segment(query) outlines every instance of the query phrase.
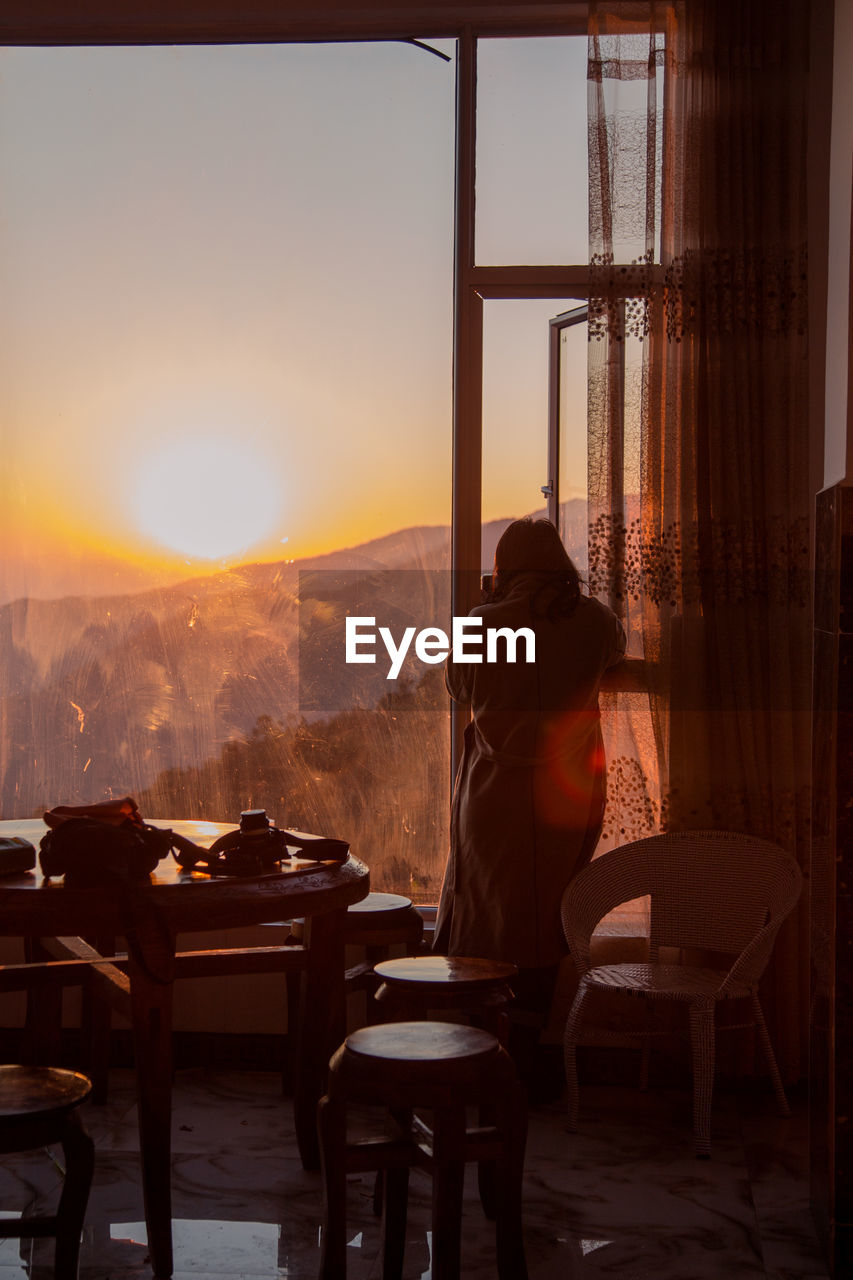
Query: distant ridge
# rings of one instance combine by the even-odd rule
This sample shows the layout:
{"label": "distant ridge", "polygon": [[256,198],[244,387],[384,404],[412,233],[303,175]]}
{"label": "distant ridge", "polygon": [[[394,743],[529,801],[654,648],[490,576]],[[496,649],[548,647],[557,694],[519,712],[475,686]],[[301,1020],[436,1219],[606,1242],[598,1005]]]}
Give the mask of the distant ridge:
{"label": "distant ridge", "polygon": [[[251,561],[210,573],[191,575],[163,585],[147,585],[142,570],[117,560],[97,560],[111,576],[126,575],[129,581],[127,589],[117,590],[36,592],[11,595],[0,603],[0,610],[25,602],[52,605],[60,601],[96,599],[102,603],[119,601],[123,598],[143,599],[178,590],[193,594],[204,593],[207,584],[230,582],[236,573],[258,582],[292,570],[295,574],[304,569],[411,568],[417,566],[432,568],[449,567],[450,529],[449,525],[420,525],[393,531],[353,546],[293,560]],[[490,521],[483,525],[483,572],[491,568],[495,546],[501,534],[515,516]],[[573,499],[563,504],[564,518],[570,532],[585,535],[586,505],[583,500]],[[585,549],[579,545],[568,550],[585,561]],[[544,509],[529,514],[534,518],[545,517]],[[577,537],[570,537],[569,542],[577,541]]]}
{"label": "distant ridge", "polygon": [[[449,556],[450,531],[448,526],[416,526],[387,534],[352,547],[293,560],[248,562],[210,573],[190,576],[162,586],[151,586],[135,582],[125,591],[102,591],[92,592],[70,591],[47,595],[36,594],[18,595],[0,604],[0,609],[26,601],[51,604],[74,599],[96,599],[102,602],[118,600],[125,597],[140,598],[174,590],[203,591],[205,584],[230,580],[235,573],[262,576],[290,570],[329,568],[358,568],[379,565],[386,568],[400,567],[419,554],[432,559],[446,549]],[[131,579],[138,577],[138,570],[128,569]]]}
{"label": "distant ridge", "polygon": [[[140,791],[168,769],[200,766],[235,740],[244,741],[263,720],[293,724],[299,721],[297,597],[300,571],[409,570],[450,568],[450,529],[446,526],[416,526],[387,534],[353,547],[297,560],[250,564],[166,586],[106,595],[71,595],[53,599],[19,598],[0,607],[0,714],[5,728],[0,743],[0,816],[27,816],[50,804],[102,797],[116,791]],[[586,533],[585,503],[565,510],[569,541]],[[490,568],[495,545],[509,518],[484,525],[484,559]],[[418,574],[400,585],[400,605],[415,608]],[[346,583],[334,588],[346,603]],[[316,707],[333,705],[319,698]],[[377,696],[387,691],[380,680]]]}

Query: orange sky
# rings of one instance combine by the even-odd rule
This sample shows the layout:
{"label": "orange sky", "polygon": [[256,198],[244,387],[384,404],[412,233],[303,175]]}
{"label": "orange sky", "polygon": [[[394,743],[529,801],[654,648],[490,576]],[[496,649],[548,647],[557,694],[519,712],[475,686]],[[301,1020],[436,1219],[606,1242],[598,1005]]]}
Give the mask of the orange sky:
{"label": "orange sky", "polygon": [[[454,66],[409,45],[0,50],[0,170],[4,195],[0,266],[0,423],[6,482],[0,520],[4,551],[0,596],[135,588],[150,575],[172,579],[222,563],[204,559],[204,539],[220,545],[227,517],[235,522],[229,561],[295,557],[353,544],[405,525],[447,523],[450,517],[453,134]],[[585,257],[585,221],[585,41],[489,41],[483,48],[478,242],[486,260],[555,261]],[[544,482],[547,319],[567,304],[488,304],[485,336],[484,517],[491,518],[535,509]],[[185,521],[151,518],[151,488],[165,490],[170,449],[185,460],[212,439],[239,441],[242,458],[206,475],[203,494],[186,461],[185,498],[169,496]],[[585,420],[582,368],[578,371],[578,422]]]}

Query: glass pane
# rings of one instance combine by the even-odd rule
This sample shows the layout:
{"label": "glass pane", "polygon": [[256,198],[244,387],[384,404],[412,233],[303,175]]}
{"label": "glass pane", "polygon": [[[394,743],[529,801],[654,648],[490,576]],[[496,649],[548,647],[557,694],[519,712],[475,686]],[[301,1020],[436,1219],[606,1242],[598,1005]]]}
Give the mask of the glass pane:
{"label": "glass pane", "polygon": [[559,403],[558,407],[559,453],[559,528],[565,547],[584,578],[588,569],[587,466],[587,323],[583,321],[559,328]]}
{"label": "glass pane", "polygon": [[492,572],[495,544],[510,520],[529,515],[546,516],[546,501],[541,488],[547,484],[549,321],[561,304],[553,299],[492,300],[484,303],[483,362],[482,572]]}
{"label": "glass pane", "polygon": [[478,41],[476,191],[476,261],[481,264],[548,264],[585,262],[588,256],[587,141],[587,41],[585,36],[526,39],[485,39]]}
{"label": "glass pane", "polygon": [[[371,767],[357,769],[346,715],[302,717],[297,695],[297,585],[299,568],[367,563],[410,569],[447,566],[449,552],[454,66],[406,43],[87,49],[4,49],[0,54],[0,167],[4,221],[0,252],[0,415],[8,483],[1,514],[3,650],[0,666],[0,817],[30,816],[49,806],[134,793],[148,816],[236,820],[242,807],[264,806],[280,823],[343,836],[372,863],[374,888],[414,886],[418,896],[434,897],[447,849],[446,805],[437,803],[436,775],[448,771],[447,714],[425,717],[418,709],[431,690],[410,689],[413,716],[399,719],[378,703],[357,730]],[[398,765],[403,757],[412,770],[402,788]],[[382,840],[372,837],[381,812]]]}

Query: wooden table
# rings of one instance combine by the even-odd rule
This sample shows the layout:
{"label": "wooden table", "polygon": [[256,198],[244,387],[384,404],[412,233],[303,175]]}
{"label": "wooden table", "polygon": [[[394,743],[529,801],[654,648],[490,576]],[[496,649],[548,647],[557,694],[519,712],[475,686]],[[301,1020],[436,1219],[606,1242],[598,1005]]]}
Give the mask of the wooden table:
{"label": "wooden table", "polygon": [[[350,855],[344,864],[293,859],[280,873],[245,878],[215,877],[182,871],[171,857],[161,862],[142,891],[143,901],[155,909],[147,922],[144,910],[136,931],[136,943],[121,968],[104,963],[92,952],[93,965],[82,959],[56,962],[55,982],[69,981],[69,966],[78,965],[99,974],[131,1016],[135,1052],[142,1177],[149,1248],[155,1277],[172,1275],[171,1200],[172,976],[216,974],[217,957],[227,960],[230,953],[204,952],[175,956],[176,934],[220,930],[302,916],[310,920],[294,1101],[297,1137],[304,1166],[318,1168],[315,1113],[330,1055],[336,1046],[343,1022],[344,976],[343,926],[346,908],[369,893],[368,867]],[[121,934],[125,928],[115,896],[100,889],[68,889],[61,880],[45,881],[39,871],[0,878],[0,935],[30,938],[70,936],[98,937]],[[219,823],[156,822],[209,847],[220,834],[233,828]],[[46,828],[38,821],[0,822],[0,834],[25,836],[36,845]],[[248,972],[264,968],[263,947],[246,952]]]}

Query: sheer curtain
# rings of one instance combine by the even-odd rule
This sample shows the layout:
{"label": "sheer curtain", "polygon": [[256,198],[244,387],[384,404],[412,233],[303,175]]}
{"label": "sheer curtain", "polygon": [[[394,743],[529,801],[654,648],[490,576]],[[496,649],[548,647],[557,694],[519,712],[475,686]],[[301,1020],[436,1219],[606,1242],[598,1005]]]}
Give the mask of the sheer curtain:
{"label": "sheer curtain", "polygon": [[[807,411],[805,113],[808,44],[807,11],[794,0],[676,0],[673,4],[592,2],[589,34],[590,200],[590,563],[593,590],[608,595],[624,614],[647,665],[662,827],[715,827],[745,831],[778,841],[807,863],[810,741],[810,502]],[[806,1017],[805,910],[778,941],[766,995],[777,1051],[789,1078],[799,1075]]]}
{"label": "sheer curtain", "polygon": [[[622,619],[628,634],[628,655],[639,659],[648,655],[643,630],[643,597],[638,553],[642,526],[642,460],[649,406],[648,351],[660,226],[664,39],[654,22],[632,20],[623,6],[591,7],[588,80],[590,238],[590,272],[588,390],[588,492],[590,527],[589,570],[591,591],[607,602]],[[660,747],[647,693],[609,692],[601,697],[602,721],[608,765],[608,801],[600,851],[657,832],[661,819]]]}

